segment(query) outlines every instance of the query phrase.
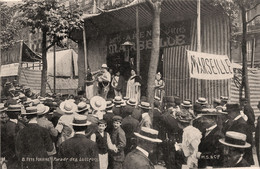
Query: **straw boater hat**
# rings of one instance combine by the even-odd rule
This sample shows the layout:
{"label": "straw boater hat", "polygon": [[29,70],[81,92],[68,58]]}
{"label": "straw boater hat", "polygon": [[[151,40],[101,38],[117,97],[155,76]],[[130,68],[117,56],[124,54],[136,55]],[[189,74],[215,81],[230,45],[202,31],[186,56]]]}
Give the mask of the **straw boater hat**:
{"label": "straw boater hat", "polygon": [[150,104],[151,103],[145,102],[141,102],[141,105],[140,103],[139,107],[145,109],[149,109],[147,110],[151,109]]}
{"label": "straw boater hat", "polygon": [[35,106],[31,106],[33,107],[27,107],[25,112],[20,113],[23,115],[32,115],[37,114],[37,107]]}
{"label": "straw boater hat", "polygon": [[45,104],[40,104],[36,106],[37,108],[37,114],[40,115],[47,114],[45,113],[49,112],[50,108],[49,107],[44,105]]}
{"label": "straw boater hat", "polygon": [[162,140],[158,139],[158,131],[147,127],[142,127],[140,133],[138,133],[134,132],[135,135],[140,138],[148,141],[158,143],[162,142]]}
{"label": "straw boater hat", "polygon": [[250,144],[246,142],[246,138],[247,136],[245,134],[233,131],[227,131],[225,137],[226,138],[219,139],[219,142],[227,146],[238,148],[247,148],[251,147],[251,144]]}
{"label": "straw boater hat", "polygon": [[103,68],[108,69],[108,68],[107,64],[102,64],[101,68]]}
{"label": "straw boater hat", "polygon": [[136,100],[132,98],[126,101],[126,103],[127,105],[134,106],[136,105]]}
{"label": "straw boater hat", "polygon": [[113,100],[114,103],[117,104],[122,104],[123,101],[121,97],[120,96],[116,96]]}
{"label": "straw boater hat", "polygon": [[114,105],[112,101],[106,101],[106,109],[112,108]]}
{"label": "straw boater hat", "polygon": [[199,97],[197,101],[196,99],[196,103],[204,105],[208,103],[207,102],[206,98],[200,97],[200,99]]}
{"label": "straw boater hat", "polygon": [[5,111],[10,112],[14,112],[21,111],[21,105],[20,104],[16,104],[14,105],[9,105],[7,110]]}
{"label": "straw boater hat", "polygon": [[87,126],[91,124],[92,123],[87,120],[87,116],[83,115],[77,115],[76,117],[75,115],[73,122],[72,121],[71,125],[76,126]]}
{"label": "straw boater hat", "polygon": [[5,105],[1,103],[0,106],[0,112],[6,111],[7,109],[7,108],[3,106]]}
{"label": "straw boater hat", "polygon": [[222,101],[228,101],[230,99],[226,96],[221,96],[220,99]]}
{"label": "straw boater hat", "polygon": [[68,114],[72,114],[77,111],[77,105],[74,103],[70,101],[67,100],[63,102],[60,104],[60,110],[65,113]]}
{"label": "straw boater hat", "polygon": [[78,109],[77,113],[83,112],[84,111],[89,110],[90,106],[84,102],[80,102],[78,105]]}
{"label": "straw boater hat", "polygon": [[95,96],[91,98],[90,103],[91,107],[95,110],[105,110],[106,108],[106,103],[105,99],[99,96]]}
{"label": "straw boater hat", "polygon": [[184,100],[182,104],[181,102],[181,106],[184,107],[192,107],[192,105],[190,101],[185,100],[185,102]]}

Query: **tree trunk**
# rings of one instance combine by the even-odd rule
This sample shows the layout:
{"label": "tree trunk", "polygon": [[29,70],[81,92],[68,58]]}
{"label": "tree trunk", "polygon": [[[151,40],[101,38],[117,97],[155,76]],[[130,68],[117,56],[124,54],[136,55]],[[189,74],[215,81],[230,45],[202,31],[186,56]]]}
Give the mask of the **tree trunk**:
{"label": "tree trunk", "polygon": [[249,104],[250,102],[250,93],[248,77],[247,60],[247,56],[246,39],[247,28],[246,17],[246,11],[244,7],[241,8],[242,20],[242,56],[243,60],[242,77],[242,88],[244,88],[245,96],[246,99],[247,97]]}
{"label": "tree trunk", "polygon": [[152,41],[152,46],[150,62],[149,67],[148,76],[147,89],[147,93],[148,101],[149,101],[152,106],[153,104],[154,99],[154,95],[155,77],[158,65],[160,45],[159,43],[160,41],[160,18],[161,6],[161,2],[153,2],[149,1],[153,9],[152,8],[153,18],[153,22]]}
{"label": "tree trunk", "polygon": [[47,50],[46,43],[47,35],[47,31],[44,29],[42,29],[42,62],[43,66],[42,67],[41,82],[41,91],[40,95],[43,97],[45,97],[46,92],[47,76]]}

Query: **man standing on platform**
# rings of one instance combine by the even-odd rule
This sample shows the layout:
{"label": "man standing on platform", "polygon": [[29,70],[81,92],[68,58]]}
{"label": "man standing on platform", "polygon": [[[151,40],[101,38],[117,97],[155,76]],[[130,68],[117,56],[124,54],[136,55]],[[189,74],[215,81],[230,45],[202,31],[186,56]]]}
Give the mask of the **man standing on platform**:
{"label": "man standing on platform", "polygon": [[107,95],[108,93],[111,80],[111,75],[108,71],[108,69],[107,64],[102,64],[101,69],[102,75],[98,77],[99,92],[100,96],[104,98],[105,100],[107,99]]}

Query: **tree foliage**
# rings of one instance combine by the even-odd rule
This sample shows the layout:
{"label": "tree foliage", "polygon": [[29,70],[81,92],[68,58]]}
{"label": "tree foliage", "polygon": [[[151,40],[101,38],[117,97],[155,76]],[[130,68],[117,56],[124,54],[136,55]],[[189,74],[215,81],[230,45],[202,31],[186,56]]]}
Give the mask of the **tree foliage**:
{"label": "tree foliage", "polygon": [[0,34],[1,44],[0,44],[2,49],[6,49],[14,44],[17,39],[16,38],[19,34],[22,27],[20,24],[17,24],[15,19],[13,19],[13,17],[15,14],[17,10],[15,6],[9,6],[5,4],[7,3],[1,2],[0,1],[0,6],[1,24],[1,30]]}
{"label": "tree foliage", "polygon": [[59,46],[63,46],[62,41],[65,38],[69,38],[72,31],[82,30],[83,26],[83,20],[81,19],[82,11],[75,9],[71,9],[67,7],[63,4],[58,3],[56,0],[25,0],[23,4],[18,6],[21,13],[21,18],[20,16],[19,21],[22,25],[30,27],[31,33],[35,33],[36,29],[40,29],[47,32],[48,40],[52,46],[56,42]]}

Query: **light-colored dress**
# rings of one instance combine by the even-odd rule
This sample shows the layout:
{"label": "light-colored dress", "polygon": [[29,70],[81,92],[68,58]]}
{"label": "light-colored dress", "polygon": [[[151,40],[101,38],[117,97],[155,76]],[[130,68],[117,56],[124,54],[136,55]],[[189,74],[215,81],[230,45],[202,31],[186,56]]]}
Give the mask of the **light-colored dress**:
{"label": "light-colored dress", "polygon": [[136,82],[135,77],[137,76],[131,76],[128,81],[127,84],[126,97],[130,98],[131,99],[135,99],[137,102],[138,104],[140,100],[141,91],[140,88],[141,84],[138,82]]}

